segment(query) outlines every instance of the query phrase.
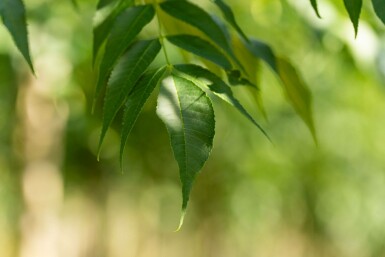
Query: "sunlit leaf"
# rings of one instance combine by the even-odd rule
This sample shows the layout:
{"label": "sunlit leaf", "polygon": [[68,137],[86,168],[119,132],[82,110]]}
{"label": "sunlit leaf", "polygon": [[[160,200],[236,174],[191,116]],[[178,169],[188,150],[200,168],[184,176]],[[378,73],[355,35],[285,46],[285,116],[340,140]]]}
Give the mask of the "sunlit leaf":
{"label": "sunlit leaf", "polygon": [[128,137],[133,127],[135,122],[148,98],[154,89],[158,84],[165,74],[167,70],[165,66],[163,68],[153,71],[146,72],[139,80],[136,84],[134,88],[128,98],[125,104],[125,109],[123,118],[123,122],[121,135],[120,158],[120,162],[122,165],[122,159],[125,146]]}
{"label": "sunlit leaf", "polygon": [[320,19],[321,17],[319,13],[317,2],[317,0],[310,0],[312,6],[316,14]]}
{"label": "sunlit leaf", "polygon": [[15,44],[27,62],[33,73],[34,70],[30,55],[28,40],[28,34],[26,21],[25,8],[23,2],[20,0],[0,0],[0,13],[4,24],[7,29],[10,33],[12,37]]}
{"label": "sunlit leaf", "polygon": [[119,15],[114,23],[108,39],[104,55],[100,65],[98,80],[94,98],[94,102],[98,97],[101,90],[105,84],[114,65],[118,59],[128,47],[141,30],[147,24],[153,19],[155,12],[152,5],[145,5],[141,6],[130,7]]}
{"label": "sunlit leaf", "polygon": [[208,70],[200,66],[191,64],[182,64],[180,65],[175,65],[175,69],[183,73],[181,76],[185,77],[187,75],[188,79],[193,81],[197,84],[202,83],[217,96],[229,104],[234,107],[243,115],[262,131],[263,134],[268,138],[269,138],[265,131],[253,118],[234,96],[232,91],[230,87],[219,77],[214,74]]}
{"label": "sunlit leaf", "polygon": [[173,44],[185,50],[202,57],[207,59],[227,70],[231,69],[231,64],[223,54],[214,46],[210,43],[196,36],[190,35],[174,35],[169,37],[168,35],[167,40]]}
{"label": "sunlit leaf", "polygon": [[[349,14],[350,19],[352,22],[354,27],[355,35],[356,36],[357,36],[359,20],[360,15],[362,6],[362,0],[344,0],[345,7]],[[385,6],[383,2],[381,5],[381,8],[385,8]]]}
{"label": "sunlit leaf", "polygon": [[208,158],[212,149],[213,139],[215,132],[215,124],[214,111],[210,100],[204,91],[203,91],[194,83],[186,79],[173,74],[171,77],[165,80],[161,88],[158,100],[157,113],[160,118],[165,124],[169,133],[174,156],[178,164],[180,173],[180,177],[182,184],[182,197],[183,195],[182,207],[183,213],[187,206],[191,189],[196,176],[201,169]]}
{"label": "sunlit leaf", "polygon": [[312,100],[311,93],[304,82],[299,76],[295,68],[286,60],[277,58],[277,66],[279,71],[279,75],[283,83],[284,89],[286,94],[289,101],[296,111],[306,124],[311,132],[314,139],[316,142],[316,135],[312,113]]}
{"label": "sunlit leaf", "polygon": [[106,132],[112,121],[117,113],[132,90],[135,84],[142,74],[152,62],[162,47],[158,39],[153,40],[139,41],[135,43],[119,61],[112,72],[110,79],[109,78],[104,104],[103,124],[99,144],[99,151]]}
{"label": "sunlit leaf", "polygon": [[220,0],[214,0],[214,3],[219,7],[223,14],[223,15],[228,23],[235,29],[244,40],[248,41],[248,38],[237,23],[233,12],[232,10],[224,1]]}
{"label": "sunlit leaf", "polygon": [[375,12],[380,19],[385,25],[385,1],[383,0],[372,0],[372,2]]}
{"label": "sunlit leaf", "polygon": [[129,0],[125,1],[121,1],[106,18],[93,29],[93,65],[95,61],[99,50],[102,45],[107,39],[110,33],[117,16],[126,8],[133,5],[134,4],[134,0]]}

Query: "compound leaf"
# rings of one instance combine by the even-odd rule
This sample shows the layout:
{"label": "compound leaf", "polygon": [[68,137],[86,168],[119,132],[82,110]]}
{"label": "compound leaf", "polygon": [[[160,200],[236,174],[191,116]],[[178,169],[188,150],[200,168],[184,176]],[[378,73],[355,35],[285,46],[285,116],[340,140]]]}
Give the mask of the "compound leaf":
{"label": "compound leaf", "polygon": [[235,108],[250,121],[261,130],[264,135],[269,139],[269,137],[265,131],[253,118],[234,96],[232,91],[230,87],[219,77],[208,70],[200,66],[191,64],[182,64],[180,65],[175,65],[175,69],[183,73],[183,77],[187,76],[188,79],[193,81],[196,83],[203,83],[211,91],[220,98]]}
{"label": "compound leaf", "polygon": [[372,2],[375,12],[380,19],[385,25],[385,1],[383,0],[372,0]]}
{"label": "compound leaf", "polygon": [[122,55],[145,25],[149,23],[153,18],[155,14],[154,8],[150,5],[143,5],[129,8],[123,12],[116,18],[107,41],[106,50],[100,65],[99,75],[94,98],[94,102],[98,97],[102,88],[106,82],[111,71],[118,58]]}
{"label": "compound leaf", "polygon": [[197,174],[202,168],[209,156],[211,151],[215,132],[215,124],[214,111],[210,100],[204,91],[191,81],[177,75],[173,75],[164,81],[158,98],[157,113],[160,118],[166,125],[170,138],[174,156],[178,164],[182,186],[182,211],[185,212],[189,199],[189,197],[193,183]]}
{"label": "compound leaf", "polygon": [[120,157],[120,162],[122,165],[122,159],[125,145],[128,137],[142,109],[148,98],[161,79],[162,79],[166,72],[166,67],[164,67],[154,71],[149,71],[142,75],[137,83],[126,101],[125,106],[121,136]]}
{"label": "compound leaf", "polygon": [[[346,9],[348,12],[350,19],[353,24],[355,33],[355,36],[357,36],[359,20],[360,15],[362,7],[362,0],[344,0],[344,4]],[[384,8],[384,4],[382,2],[381,7],[382,8]]]}
{"label": "compound leaf", "polygon": [[112,72],[110,79],[109,78],[104,104],[103,124],[99,144],[99,151],[107,130],[115,116],[132,90],[137,81],[157,55],[161,48],[158,38],[153,40],[137,41],[119,61]]}
{"label": "compound leaf", "polygon": [[174,35],[169,37],[168,35],[167,40],[173,44],[185,50],[202,57],[218,65],[227,70],[231,69],[232,65],[224,55],[214,46],[210,43],[196,36],[190,35]]}
{"label": "compound leaf", "polygon": [[26,20],[25,8],[22,0],[0,0],[0,14],[2,18],[4,24],[7,29],[11,35],[15,44],[27,62],[31,69],[34,74],[34,70],[30,54],[28,40],[28,34]]}

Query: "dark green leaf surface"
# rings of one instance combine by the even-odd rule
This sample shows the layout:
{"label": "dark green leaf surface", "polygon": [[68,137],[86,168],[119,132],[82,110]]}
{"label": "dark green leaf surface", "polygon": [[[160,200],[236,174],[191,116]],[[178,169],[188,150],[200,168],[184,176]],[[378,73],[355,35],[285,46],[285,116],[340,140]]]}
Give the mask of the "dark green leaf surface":
{"label": "dark green leaf surface", "polygon": [[[345,7],[349,14],[350,19],[352,22],[354,27],[355,35],[356,36],[357,36],[359,20],[360,15],[362,6],[362,0],[344,0]],[[381,7],[381,8],[385,8],[383,3]]]}
{"label": "dark green leaf surface", "polygon": [[311,94],[309,90],[305,84],[299,76],[295,68],[287,61],[283,59],[277,59],[277,64],[279,72],[279,75],[283,83],[285,92],[289,101],[296,111],[306,124],[311,132],[314,139],[316,142],[316,134],[312,114],[312,101]]}
{"label": "dark green leaf surface", "polygon": [[131,93],[128,98],[125,105],[125,110],[123,118],[123,123],[121,135],[120,158],[120,162],[122,165],[122,159],[125,145],[128,137],[134,125],[137,118],[148,98],[154,89],[158,84],[165,74],[167,70],[165,66],[163,68],[153,71],[146,72],[139,80]]}
{"label": "dark green leaf surface", "polygon": [[188,76],[188,78],[196,83],[202,83],[208,87],[213,93],[223,100],[229,104],[234,107],[242,114],[255,125],[259,128],[266,137],[269,138],[265,131],[253,118],[240,103],[234,96],[232,91],[230,87],[219,77],[208,70],[200,66],[191,64],[184,64],[180,65],[175,65],[175,69],[179,71]]}
{"label": "dark green leaf surface", "polygon": [[99,151],[106,132],[115,116],[134,87],[136,83],[142,74],[152,62],[160,50],[161,46],[159,40],[155,38],[155,40],[137,41],[120,60],[112,72],[107,88],[104,104],[103,124],[99,144]]}
{"label": "dark green leaf surface", "polygon": [[124,9],[133,5],[134,4],[134,0],[126,0],[128,1],[120,2],[116,7],[101,23],[94,27],[93,32],[93,64],[94,64],[98,52],[103,43],[106,41],[109,35],[116,18]]}
{"label": "dark green leaf surface", "polygon": [[321,17],[318,10],[317,0],[310,0],[312,6],[316,14],[320,19]]}
{"label": "dark green leaf surface", "polygon": [[0,13],[4,24],[7,29],[10,33],[12,37],[14,42],[21,53],[34,73],[34,70],[30,55],[28,40],[28,34],[26,21],[25,8],[23,2],[20,0],[0,0]]}
{"label": "dark green leaf surface", "polygon": [[227,70],[231,69],[231,64],[225,56],[214,46],[210,43],[196,36],[190,35],[175,35],[173,36],[167,36],[167,40],[173,44],[185,50],[211,61],[216,64]]}
{"label": "dark green leaf surface", "polygon": [[118,1],[119,0],[99,0],[97,6],[97,10],[104,8],[106,6]]}
{"label": "dark green leaf surface", "polygon": [[235,57],[226,37],[226,36],[220,27],[212,18],[209,14],[199,7],[187,1],[167,1],[160,4],[161,8],[167,13],[172,16],[186,23],[187,23],[203,32],[206,35],[214,42],[224,50],[233,58]]}
{"label": "dark green leaf surface", "polygon": [[248,38],[237,23],[233,12],[232,10],[224,1],[220,0],[214,0],[214,3],[219,7],[222,12],[224,17],[229,24],[233,27],[244,40],[248,41]]}
{"label": "dark green leaf surface", "polygon": [[375,11],[375,12],[380,19],[385,25],[385,1],[383,0],[372,0],[373,7]]}
{"label": "dark green leaf surface", "polygon": [[210,100],[204,91],[203,91],[194,83],[186,79],[173,74],[171,77],[165,80],[161,88],[158,100],[157,113],[160,118],[165,124],[169,133],[174,156],[178,163],[182,185],[182,194],[183,198],[182,207],[183,213],[187,206],[191,189],[196,176],[201,169],[208,158],[212,149],[213,139],[215,132],[215,124],[214,111]]}
{"label": "dark green leaf surface", "polygon": [[261,59],[267,63],[275,72],[277,72],[276,59],[276,58],[270,46],[263,42],[253,39],[247,44],[246,45],[250,52],[256,57]]}
{"label": "dark green leaf surface", "polygon": [[101,90],[105,84],[114,65],[118,59],[129,46],[141,30],[147,24],[153,19],[155,12],[152,5],[143,5],[129,8],[119,15],[114,23],[106,46],[106,50],[100,65],[98,80],[94,98],[94,102],[98,97]]}

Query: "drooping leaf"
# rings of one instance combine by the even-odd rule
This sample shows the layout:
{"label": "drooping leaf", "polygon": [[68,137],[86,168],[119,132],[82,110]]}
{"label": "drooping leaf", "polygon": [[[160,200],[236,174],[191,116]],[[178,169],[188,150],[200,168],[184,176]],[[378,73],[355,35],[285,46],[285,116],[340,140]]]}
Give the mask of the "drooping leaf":
{"label": "drooping leaf", "polygon": [[160,6],[166,13],[194,27],[198,29],[202,32],[207,36],[215,43],[220,47],[235,61],[237,61],[226,37],[224,33],[221,28],[206,11],[188,1],[166,1],[160,4]]}
{"label": "drooping leaf", "polygon": [[235,97],[230,87],[219,77],[208,70],[200,66],[191,64],[183,64],[179,65],[174,65],[175,69],[183,73],[181,76],[185,77],[193,81],[197,84],[203,84],[216,95],[223,100],[235,108],[250,121],[261,130],[261,131],[269,140],[269,137],[265,131],[254,119],[240,103]]}
{"label": "drooping leaf", "polygon": [[174,35],[169,37],[168,35],[167,40],[173,44],[185,50],[202,57],[205,58],[227,70],[231,69],[232,65],[224,55],[214,46],[210,43],[196,36],[190,35]]}
{"label": "drooping leaf", "polygon": [[116,19],[114,23],[106,45],[106,50],[100,65],[99,75],[94,98],[94,103],[99,95],[101,90],[105,84],[114,65],[118,59],[128,47],[141,30],[147,24],[153,19],[155,12],[152,5],[143,5],[129,8],[120,14]]}
{"label": "drooping leaf", "polygon": [[237,23],[234,14],[232,10],[224,1],[220,0],[214,0],[214,3],[219,7],[222,12],[224,17],[229,24],[233,27],[244,40],[249,41],[248,37],[246,35],[242,30],[238,24]]}
{"label": "drooping leaf", "polygon": [[123,119],[123,123],[121,135],[120,158],[120,163],[122,164],[123,153],[127,139],[142,109],[148,98],[156,86],[166,73],[167,69],[164,67],[154,71],[150,71],[143,74],[135,86],[128,98],[125,104],[125,109]]}
{"label": "drooping leaf", "polygon": [[99,151],[105,135],[110,125],[117,113],[132,90],[135,84],[142,74],[148,67],[162,48],[158,39],[151,40],[139,41],[135,43],[119,61],[112,72],[110,79],[109,79],[104,103],[103,124],[99,144]]}
{"label": "drooping leaf", "polygon": [[289,101],[294,108],[298,114],[307,125],[315,141],[317,141],[313,118],[312,113],[312,99],[311,94],[305,83],[303,81],[299,76],[295,68],[286,60],[277,58],[277,65],[279,73],[279,76],[283,82],[284,90]]}
{"label": "drooping leaf", "polygon": [[[117,16],[126,8],[130,7],[134,4],[134,0],[126,0],[124,1],[120,1],[118,4],[104,20],[96,26],[94,27],[93,32],[93,65],[94,63],[99,50],[102,45],[107,39],[110,33]],[[117,1],[113,1],[111,2],[115,2]]]}
{"label": "drooping leaf", "polygon": [[[357,36],[359,20],[360,15],[362,7],[362,0],[344,0],[344,4],[346,9],[348,12],[350,19],[353,24],[355,33],[355,36]],[[384,8],[384,6],[382,3],[382,8]]]}
{"label": "drooping leaf", "polygon": [[247,44],[246,45],[252,55],[263,60],[265,62],[273,69],[273,71],[277,72],[276,58],[274,53],[270,46],[263,42],[253,39]]}
{"label": "drooping leaf", "polygon": [[383,0],[372,0],[373,7],[375,11],[375,12],[380,19],[385,25],[385,1]]}
{"label": "drooping leaf", "polygon": [[319,13],[317,2],[317,0],[310,0],[312,6],[316,14],[320,19],[321,17]]}
{"label": "drooping leaf", "polygon": [[22,0],[0,0],[0,14],[2,18],[4,24],[7,29],[11,35],[15,44],[27,62],[31,69],[34,74],[34,70],[30,54],[28,40],[28,35],[26,19],[25,8]]}
{"label": "drooping leaf", "polygon": [[99,0],[97,4],[97,10],[104,8],[106,6],[118,1],[119,0]]}
{"label": "drooping leaf", "polygon": [[169,133],[174,156],[178,164],[182,186],[182,211],[184,213],[188,203],[191,190],[194,181],[197,174],[202,168],[209,156],[211,151],[215,132],[215,124],[214,111],[210,100],[204,91],[203,91],[194,83],[186,79],[173,74],[172,76],[165,80],[161,88],[158,100],[157,113],[160,118],[165,124]]}

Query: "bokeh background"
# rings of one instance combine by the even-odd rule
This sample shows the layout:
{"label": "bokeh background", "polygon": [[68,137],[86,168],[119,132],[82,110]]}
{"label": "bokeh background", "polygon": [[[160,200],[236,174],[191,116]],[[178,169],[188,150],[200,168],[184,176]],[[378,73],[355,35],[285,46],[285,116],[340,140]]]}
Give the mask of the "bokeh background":
{"label": "bokeh background", "polygon": [[[90,109],[95,78],[91,63],[92,34],[91,27],[96,1],[79,0],[78,10],[69,1],[27,0],[30,43],[37,74],[34,78],[14,46],[4,27],[0,27],[0,257],[45,257],[225,257],[229,256],[260,257],[385,257],[385,28],[374,15],[370,1],[365,1],[358,36],[354,40],[354,30],[343,7],[343,1],[318,0],[322,19],[316,18],[308,0],[251,0],[227,1],[233,8],[239,23],[246,32],[270,44],[278,54],[287,56],[297,67],[313,93],[315,121],[319,142],[316,146],[305,125],[286,101],[279,82],[266,65],[258,68],[268,121],[263,118],[252,99],[239,88],[236,92],[247,108],[264,126],[272,138],[273,145],[250,123],[225,104],[215,101],[216,119],[216,137],[212,155],[196,181],[182,231],[174,232],[179,222],[181,199],[177,164],[173,159],[166,129],[155,114],[156,94],[147,103],[129,139],[122,173],[118,164],[119,122],[113,125],[106,138],[99,162],[95,159],[101,124],[101,108],[92,115]],[[219,14],[212,2],[201,0],[198,4]],[[151,27],[142,36],[151,36]]]}

